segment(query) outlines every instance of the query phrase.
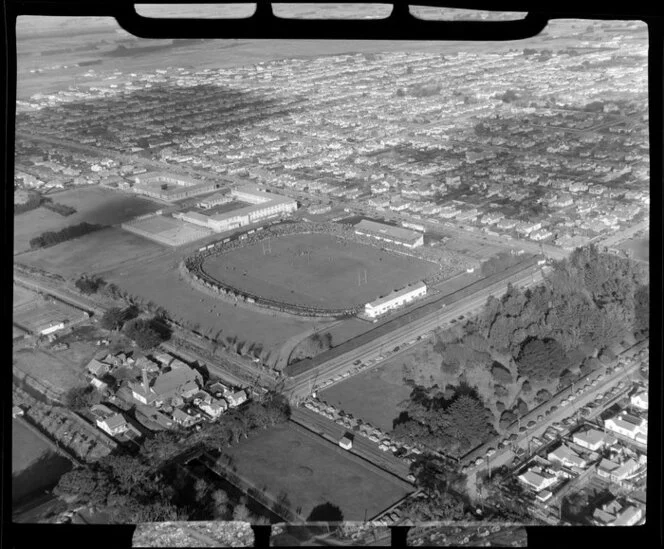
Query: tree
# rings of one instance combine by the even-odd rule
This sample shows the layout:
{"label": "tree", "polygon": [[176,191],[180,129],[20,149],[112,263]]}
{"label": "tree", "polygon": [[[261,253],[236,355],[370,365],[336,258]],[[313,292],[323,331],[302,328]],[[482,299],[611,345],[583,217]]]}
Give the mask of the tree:
{"label": "tree", "polygon": [[89,295],[97,292],[104,283],[102,279],[98,278],[94,278],[83,276],[75,281],[75,285],[83,294]]}
{"label": "tree", "polygon": [[109,494],[113,489],[114,484],[105,472],[87,467],[78,467],[64,474],[59,480],[57,486],[52,490],[54,494],[60,497],[74,499],[87,505],[96,506],[105,505]]}
{"label": "tree", "polygon": [[91,385],[72,387],[64,394],[63,399],[65,406],[73,410],[78,411],[89,409],[92,406],[101,402],[101,394]]}
{"label": "tree", "polygon": [[493,377],[496,382],[501,383],[507,385],[511,384],[513,380],[511,372],[503,365],[496,361],[494,361],[491,368],[491,373]]}
{"label": "tree", "polygon": [[243,504],[238,504],[233,511],[233,520],[238,521],[245,522],[249,520],[251,516],[249,509]]}
{"label": "tree", "polygon": [[135,341],[138,346],[143,350],[148,350],[153,348],[170,338],[170,331],[162,324],[155,319],[147,320],[138,318],[130,321],[124,325],[123,330],[126,336]]}
{"label": "tree", "polygon": [[650,295],[650,284],[646,284],[638,287],[634,295],[634,318],[633,329],[637,332],[642,332],[649,329]]}
{"label": "tree", "polygon": [[213,517],[216,519],[223,519],[227,516],[228,510],[229,499],[228,495],[225,491],[221,489],[217,489],[212,493],[213,511]]}
{"label": "tree", "polygon": [[104,329],[111,330],[116,330],[121,329],[125,321],[125,316],[122,308],[114,307],[107,310],[102,316],[100,320],[100,324]]}
{"label": "tree", "polygon": [[516,360],[519,375],[534,382],[547,382],[556,379],[569,362],[560,343],[553,339],[540,339],[530,338],[524,343]]}
{"label": "tree", "polygon": [[464,516],[464,505],[462,500],[458,497],[449,493],[442,493],[430,499],[426,500],[422,498],[412,498],[403,505],[404,516],[416,523],[424,522],[447,521],[456,521],[461,520]]}
{"label": "tree", "polygon": [[501,429],[505,429],[514,422],[517,418],[516,414],[510,410],[506,410],[500,415],[499,425]]}
{"label": "tree", "polygon": [[546,389],[542,389],[537,392],[537,393],[535,397],[537,404],[541,404],[551,399],[552,397],[551,393],[547,390]]}

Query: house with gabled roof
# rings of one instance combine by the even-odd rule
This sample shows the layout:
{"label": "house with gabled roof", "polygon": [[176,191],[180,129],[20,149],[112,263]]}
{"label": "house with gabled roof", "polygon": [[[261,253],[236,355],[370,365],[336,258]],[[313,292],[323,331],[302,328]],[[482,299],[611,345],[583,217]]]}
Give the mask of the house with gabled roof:
{"label": "house with gabled roof", "polygon": [[572,437],[573,442],[582,447],[592,451],[596,451],[607,443],[608,435],[603,432],[593,428],[587,430],[574,433]]}
{"label": "house with gabled roof", "polygon": [[557,478],[556,475],[546,472],[540,467],[534,467],[518,476],[519,480],[533,489],[537,493],[548,488],[557,482]]}
{"label": "house with gabled roof", "polygon": [[585,468],[588,462],[565,444],[563,444],[548,454],[549,461],[558,462],[568,467],[572,466],[580,468]]}
{"label": "house with gabled roof", "polygon": [[94,358],[88,363],[86,368],[94,377],[100,378],[107,374],[111,370],[111,365]]}
{"label": "house with gabled roof", "polygon": [[177,368],[166,372],[162,372],[152,380],[148,379],[147,373],[144,369],[142,382],[131,382],[128,384],[134,398],[144,404],[151,404],[161,402],[165,402],[174,397],[190,398],[198,392],[203,383],[202,377],[200,373],[187,366]]}

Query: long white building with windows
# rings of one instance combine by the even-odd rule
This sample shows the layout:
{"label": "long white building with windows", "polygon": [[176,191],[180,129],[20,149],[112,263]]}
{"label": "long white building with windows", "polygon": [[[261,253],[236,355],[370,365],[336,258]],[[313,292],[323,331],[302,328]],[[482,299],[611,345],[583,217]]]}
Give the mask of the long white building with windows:
{"label": "long white building with windows", "polygon": [[384,297],[381,297],[372,302],[366,304],[364,314],[370,318],[375,318],[388,312],[403,306],[413,301],[426,295],[427,287],[424,282],[419,282],[403,289],[395,291]]}
{"label": "long white building with windows", "polygon": [[223,232],[258,222],[265,219],[269,219],[288,214],[297,210],[297,201],[274,193],[270,193],[253,186],[242,186],[231,190],[228,194],[231,198],[251,204],[227,212],[209,215],[193,211],[178,213],[173,215],[184,221],[211,229],[216,232]]}

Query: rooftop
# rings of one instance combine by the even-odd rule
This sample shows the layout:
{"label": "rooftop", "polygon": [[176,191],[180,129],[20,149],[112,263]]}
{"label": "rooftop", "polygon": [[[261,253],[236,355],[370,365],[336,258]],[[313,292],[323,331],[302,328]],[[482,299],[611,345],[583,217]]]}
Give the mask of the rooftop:
{"label": "rooftop", "polygon": [[421,238],[422,234],[416,231],[384,224],[368,220],[363,220],[355,225],[354,229],[371,234],[375,234],[392,238],[393,239],[405,242],[415,242]]}

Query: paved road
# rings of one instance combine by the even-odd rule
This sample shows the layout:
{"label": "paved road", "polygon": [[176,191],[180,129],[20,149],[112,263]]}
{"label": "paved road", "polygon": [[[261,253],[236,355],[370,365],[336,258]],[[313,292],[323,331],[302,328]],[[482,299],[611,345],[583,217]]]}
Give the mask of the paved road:
{"label": "paved road", "polygon": [[[446,324],[461,315],[466,315],[484,306],[489,295],[499,296],[503,294],[509,281],[518,286],[528,286],[539,282],[543,276],[541,270],[532,268],[528,269],[476,292],[471,297],[462,299],[403,326],[339,356],[333,358],[324,363],[290,379],[285,388],[285,393],[293,400],[298,400],[312,393],[313,388],[324,380],[334,378],[347,372],[351,372],[357,367],[352,363],[360,360],[365,362],[380,356],[396,346],[401,346],[408,342],[431,331],[438,326]],[[379,361],[371,367],[379,367]]]}

